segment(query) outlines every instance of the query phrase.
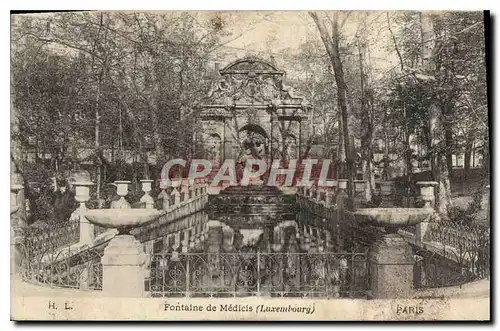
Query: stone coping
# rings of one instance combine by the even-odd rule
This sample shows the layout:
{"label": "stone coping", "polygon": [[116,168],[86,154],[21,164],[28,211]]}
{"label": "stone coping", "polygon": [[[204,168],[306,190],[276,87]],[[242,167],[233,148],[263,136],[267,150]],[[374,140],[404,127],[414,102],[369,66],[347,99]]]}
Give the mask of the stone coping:
{"label": "stone coping", "polygon": [[[458,286],[454,286],[414,290],[412,297],[407,299],[446,298],[490,298],[490,280],[485,279],[478,281],[469,283]],[[48,296],[79,297],[103,297],[104,293],[99,290],[86,290],[66,288],[53,288],[48,286],[40,285],[24,282],[17,276],[11,276],[11,295],[25,297]],[[346,298],[333,298],[329,300],[353,300]],[[254,299],[251,297],[242,297],[237,300]],[[272,300],[273,298],[263,297],[267,300]],[[356,299],[354,300],[366,301],[366,299]],[[211,298],[211,300],[217,300],[218,298]],[[323,298],[311,298],[317,300]],[[222,299],[228,298],[219,298]]]}

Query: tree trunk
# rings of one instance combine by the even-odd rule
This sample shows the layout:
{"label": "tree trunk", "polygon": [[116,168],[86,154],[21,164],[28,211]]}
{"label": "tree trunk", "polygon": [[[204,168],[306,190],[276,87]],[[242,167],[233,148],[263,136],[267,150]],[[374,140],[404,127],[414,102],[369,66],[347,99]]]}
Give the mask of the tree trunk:
{"label": "tree trunk", "polygon": [[453,149],[454,151],[453,144],[453,135],[451,123],[449,123],[449,116],[451,116],[452,106],[449,101],[443,108],[444,112],[444,119],[445,123],[444,128],[445,139],[446,151],[446,162],[449,174],[450,181],[453,178]]}
{"label": "tree trunk", "polygon": [[[434,97],[431,102],[429,122],[429,131],[431,147],[431,163],[433,179],[438,183],[437,190],[436,209],[441,215],[446,215],[448,206],[450,202],[451,193],[448,167],[446,157],[446,153],[438,146],[442,145],[444,136],[443,113],[437,98]],[[429,73],[433,73],[437,71],[435,59],[433,54],[435,45],[435,36],[431,14],[427,12],[421,12],[421,25],[423,66],[424,70]]]}
{"label": "tree trunk", "polygon": [[361,106],[361,125],[363,129],[363,133],[361,137],[362,167],[363,173],[363,177],[366,182],[365,189],[365,197],[366,201],[372,201],[372,186],[371,188],[372,167],[371,163],[372,157],[372,135],[373,135],[371,123],[369,107],[367,107],[367,94],[365,90],[365,80],[363,52],[365,51],[364,44],[360,46],[358,42],[359,63],[360,73]]}
{"label": "tree trunk", "polygon": [[336,168],[336,177],[337,179],[342,178],[346,175],[344,173],[345,157],[345,150],[343,134],[342,123],[342,117],[340,112],[338,112],[338,140],[337,153],[338,157]]}
{"label": "tree trunk", "polygon": [[331,61],[335,76],[337,91],[337,100],[342,119],[343,137],[345,149],[347,177],[348,181],[347,189],[350,200],[352,202],[354,195],[354,168],[352,150],[349,137],[348,122],[348,105],[347,101],[348,95],[348,89],[345,81],[342,63],[340,58],[339,45],[340,33],[337,15],[334,16],[332,24],[332,36],[330,36],[323,19],[320,19],[316,13],[310,12],[310,14],[317,26],[322,40]]}

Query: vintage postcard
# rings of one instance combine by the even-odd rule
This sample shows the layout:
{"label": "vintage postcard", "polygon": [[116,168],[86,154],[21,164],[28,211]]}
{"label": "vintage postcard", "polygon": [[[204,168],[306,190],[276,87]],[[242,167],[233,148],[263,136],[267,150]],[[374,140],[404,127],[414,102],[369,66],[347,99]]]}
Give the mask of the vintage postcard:
{"label": "vintage postcard", "polygon": [[490,156],[487,83],[488,13],[457,11],[164,11],[17,13],[11,15],[11,320],[284,320],[349,321],[490,320]]}

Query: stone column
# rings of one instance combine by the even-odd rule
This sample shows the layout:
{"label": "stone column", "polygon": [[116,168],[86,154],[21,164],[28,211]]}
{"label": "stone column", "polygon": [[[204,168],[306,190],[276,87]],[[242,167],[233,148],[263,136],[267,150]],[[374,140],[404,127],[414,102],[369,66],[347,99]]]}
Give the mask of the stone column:
{"label": "stone column", "polygon": [[79,209],[79,227],[80,233],[79,242],[80,244],[91,245],[94,240],[94,225],[90,223],[84,215],[87,209],[84,203],[90,199],[89,188],[95,184],[89,181],[80,181],[74,183],[75,189],[75,198],[80,204]]}
{"label": "stone column", "polygon": [[411,246],[399,234],[395,233],[386,233],[383,238],[374,243],[370,248],[368,255],[368,259],[370,271],[370,282],[371,296],[376,299],[409,298],[413,288],[413,271],[414,259]]}
{"label": "stone column", "polygon": [[119,235],[114,237],[105,249],[101,262],[103,266],[103,293],[112,297],[145,297],[144,283],[147,273],[147,263],[148,257],[144,252],[141,244],[131,235]]}

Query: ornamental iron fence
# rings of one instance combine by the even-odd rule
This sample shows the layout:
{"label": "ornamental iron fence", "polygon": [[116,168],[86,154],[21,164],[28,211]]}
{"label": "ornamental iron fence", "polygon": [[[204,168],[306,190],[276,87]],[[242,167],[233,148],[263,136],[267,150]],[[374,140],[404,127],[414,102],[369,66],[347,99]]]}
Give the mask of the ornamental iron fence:
{"label": "ornamental iron fence", "polygon": [[154,254],[151,260],[151,267],[150,276],[146,282],[146,291],[149,291],[152,297],[233,297],[256,296],[281,297],[309,297],[336,298],[340,297],[361,298],[366,298],[368,286],[367,253],[256,253],[184,253]]}
{"label": "ornamental iron fence", "polygon": [[67,222],[52,224],[43,224],[27,226],[20,229],[23,234],[23,245],[29,247],[30,251],[41,254],[52,251],[56,249],[78,243],[79,241],[79,235],[80,226],[79,222],[73,222],[69,221]]}
{"label": "ornamental iron fence", "polygon": [[19,245],[20,258],[19,267],[22,279],[26,282],[45,285],[52,287],[88,289],[93,290],[102,289],[102,268],[101,259],[104,249],[108,243],[107,241],[95,246],[78,251],[73,250],[70,245],[59,247],[55,249],[46,249],[40,250],[40,246],[32,245],[33,242],[29,240],[23,240]]}

